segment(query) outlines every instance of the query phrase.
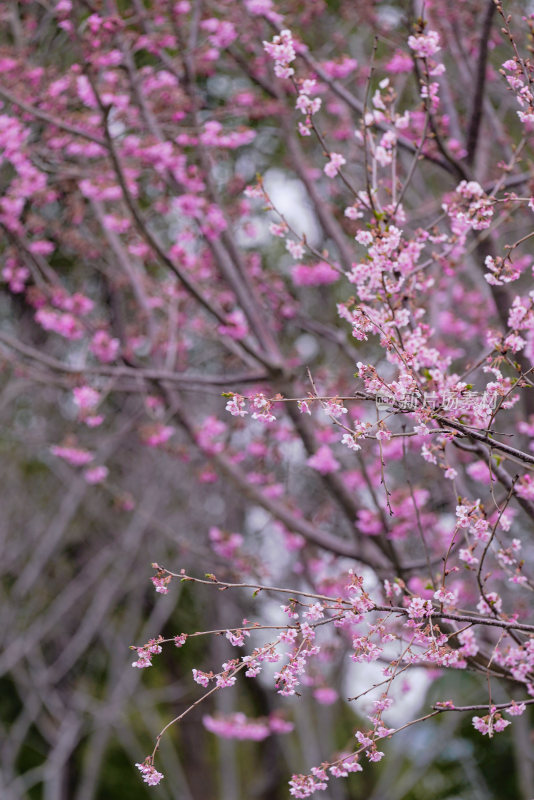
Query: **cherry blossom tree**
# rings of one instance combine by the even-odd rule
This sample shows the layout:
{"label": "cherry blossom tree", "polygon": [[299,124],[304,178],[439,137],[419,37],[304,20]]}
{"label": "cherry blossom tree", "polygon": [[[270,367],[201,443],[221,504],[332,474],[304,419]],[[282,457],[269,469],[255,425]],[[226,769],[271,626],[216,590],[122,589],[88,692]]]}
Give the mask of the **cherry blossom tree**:
{"label": "cherry blossom tree", "polygon": [[[10,719],[2,791],[14,798],[42,783],[46,798],[73,797],[66,763],[83,751],[85,779],[76,784],[76,800],[96,798],[105,745],[99,733],[115,725],[144,782],[175,798],[182,778],[168,741],[200,726],[220,739],[221,761],[237,741],[274,742],[269,758],[292,776],[281,796],[345,798],[395,746],[420,730],[450,730],[466,719],[489,753],[498,734],[513,743],[517,771],[507,791],[532,800],[534,775],[528,755],[528,711],[534,700],[534,627],[530,599],[534,500],[533,299],[531,134],[534,129],[533,17],[524,4],[492,0],[410,3],[243,0],[29,1],[4,5],[0,62],[1,242],[4,289],[0,335],[5,405],[28,452],[67,489],[50,495],[59,510],[40,539],[37,526],[16,538],[14,511],[5,538],[8,608],[22,635],[8,640],[0,665],[20,696],[34,683],[28,706]],[[295,724],[307,696],[321,707],[351,708],[351,724],[327,743],[293,752],[283,742],[304,739],[306,724]],[[114,668],[84,751],[84,714],[97,700],[83,689],[67,693],[63,682],[83,656],[96,677],[104,668],[103,651]],[[49,743],[47,760],[16,777],[20,749],[32,725]],[[84,524],[107,528],[93,547],[65,534],[84,502]],[[127,700],[137,692],[143,728],[117,725]],[[28,596],[48,613],[29,626],[19,603]],[[222,770],[221,798],[237,797],[240,778]],[[279,771],[272,782],[254,790],[259,797],[279,791]],[[35,420],[22,434],[20,403]],[[182,613],[196,595],[203,600],[191,615]],[[170,691],[156,696],[160,673]],[[153,593],[146,597],[151,561]]]}

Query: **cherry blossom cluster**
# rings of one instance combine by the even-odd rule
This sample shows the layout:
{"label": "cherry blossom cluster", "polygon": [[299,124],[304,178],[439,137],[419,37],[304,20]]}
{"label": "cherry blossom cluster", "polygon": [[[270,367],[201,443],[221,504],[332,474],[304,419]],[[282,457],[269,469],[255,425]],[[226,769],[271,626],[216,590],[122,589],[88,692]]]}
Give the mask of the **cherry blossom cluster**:
{"label": "cherry blossom cluster", "polygon": [[516,56],[514,59],[507,60],[502,66],[502,74],[505,75],[507,82],[514,94],[521,110],[517,112],[519,119],[524,123],[530,123],[534,122],[534,95],[532,87],[533,80],[532,71],[532,66]]}
{"label": "cherry blossom cluster", "polygon": [[[404,642],[402,658],[384,670],[388,688],[373,702],[369,716],[373,728],[354,732],[359,748],[311,770],[310,775],[294,775],[290,783],[290,793],[296,797],[307,797],[326,788],[330,776],[341,777],[362,769],[358,756],[363,752],[370,762],[380,761],[384,754],[377,746],[378,742],[393,735],[398,730],[385,725],[381,716],[394,704],[388,690],[395,678],[411,665],[425,663],[448,668],[465,669],[468,659],[478,655],[479,649],[472,628],[481,618],[468,613],[463,616],[471,625],[451,633],[441,631],[435,618],[457,619],[458,591],[441,586],[429,598],[411,593],[401,582],[384,584],[384,595],[390,602],[402,600],[403,605],[382,606],[380,598],[375,602],[366,591],[361,577],[349,570],[340,598],[298,593],[280,608],[288,619],[288,625],[274,640],[252,650],[250,654],[223,663],[222,672],[216,673],[193,669],[193,680],[204,688],[224,689],[235,684],[238,672],[245,668],[246,677],[256,677],[263,661],[278,662],[283,658],[280,646],[288,645],[287,662],[274,675],[275,686],[281,695],[294,695],[306,669],[308,659],[321,651],[316,641],[316,629],[329,622],[342,635],[349,634],[352,639],[351,660],[371,662],[383,657],[390,643],[398,638]],[[275,718],[268,721],[250,720],[240,713],[227,717],[204,716],[204,724],[209,730],[225,737],[261,740],[273,732],[289,732],[290,725]],[[497,664],[510,668],[515,679],[526,683],[534,669],[534,635],[524,648],[506,646],[506,655],[497,648],[493,657]],[[490,706],[487,716],[473,716],[473,726],[486,736],[501,732],[511,723],[502,717],[502,709],[512,716],[524,713],[526,703],[513,701],[498,707]],[[158,576],[211,584],[220,587],[230,587],[211,574],[204,580],[194,578],[182,571],[174,574],[157,565]],[[458,507],[459,523],[477,525],[482,518],[477,503]],[[244,647],[250,630],[243,628],[225,632],[230,645]],[[161,652],[161,637],[138,649],[139,660],[150,660],[152,652]],[[480,614],[502,613],[500,599],[490,593],[485,596],[493,608],[478,609]],[[353,633],[368,613],[386,613],[367,623],[368,633]],[[431,715],[457,709],[452,700],[437,703]],[[388,615],[400,613],[405,617],[404,623],[396,625],[396,632],[386,624]],[[458,637],[459,647],[451,648],[451,637]],[[186,636],[182,634],[178,639],[178,646],[184,645]],[[255,586],[256,593],[269,587]],[[534,686],[528,685],[529,694],[534,694]],[[380,646],[373,642],[373,636],[379,640]],[[272,588],[274,592],[286,591]]]}
{"label": "cherry blossom cluster", "polygon": [[267,718],[250,719],[240,712],[228,715],[205,715],[202,720],[205,728],[216,735],[224,738],[241,740],[262,741],[274,733],[278,734],[289,733],[294,729],[293,724],[283,719],[280,715],[272,714]]}
{"label": "cherry blossom cluster", "polygon": [[151,762],[149,757],[142,763],[136,763],[135,765],[140,771],[144,782],[151,786],[155,786],[160,783],[164,776],[163,774],[157,771]]}
{"label": "cherry blossom cluster", "polygon": [[274,62],[274,72],[280,78],[290,78],[294,73],[294,69],[289,66],[296,58],[296,53],[291,31],[286,29],[281,31],[280,35],[274,36],[272,42],[263,41],[263,46],[265,50]]}

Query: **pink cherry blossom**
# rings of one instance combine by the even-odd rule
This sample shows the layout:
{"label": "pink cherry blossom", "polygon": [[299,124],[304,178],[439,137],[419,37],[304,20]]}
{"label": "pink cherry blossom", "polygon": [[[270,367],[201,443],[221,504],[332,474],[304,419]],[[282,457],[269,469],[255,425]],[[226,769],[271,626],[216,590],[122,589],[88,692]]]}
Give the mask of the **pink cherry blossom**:
{"label": "pink cherry blossom", "polygon": [[339,470],[341,466],[339,461],[334,457],[331,449],[326,445],[322,445],[314,455],[308,458],[306,463],[321,474],[325,475]]}
{"label": "pink cherry blossom", "polygon": [[92,353],[103,363],[111,363],[116,359],[120,348],[120,343],[118,339],[111,337],[105,330],[100,330],[95,333],[92,339],[90,347]]}
{"label": "pink cherry blossom", "polygon": [[328,177],[333,178],[338,174],[340,167],[347,163],[345,158],[341,154],[337,153],[330,153],[330,161],[326,164],[324,168],[324,172]]}
{"label": "pink cherry blossom", "polygon": [[83,466],[89,463],[94,459],[94,455],[88,451],[74,446],[65,446],[55,445],[50,448],[52,454],[66,461],[73,466]]}
{"label": "pink cherry blossom", "polygon": [[109,471],[106,466],[100,465],[87,470],[84,473],[84,477],[88,484],[98,484],[103,482],[107,478]]}

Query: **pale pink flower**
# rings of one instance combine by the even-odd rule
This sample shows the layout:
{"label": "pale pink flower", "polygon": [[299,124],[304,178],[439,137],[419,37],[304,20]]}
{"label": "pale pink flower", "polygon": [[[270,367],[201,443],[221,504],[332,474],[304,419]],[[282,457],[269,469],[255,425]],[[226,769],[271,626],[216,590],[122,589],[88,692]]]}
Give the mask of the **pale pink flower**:
{"label": "pale pink flower", "polygon": [[135,765],[140,771],[143,777],[143,781],[149,785],[152,786],[158,785],[164,777],[163,773],[158,772],[152,764],[147,761],[146,760],[143,764],[137,763]]}
{"label": "pale pink flower", "polygon": [[376,433],[376,440],[391,441],[392,432],[384,428],[379,428]]}
{"label": "pale pink flower", "polygon": [[230,642],[234,646],[243,646],[245,643],[245,637],[249,637],[250,633],[246,630],[241,629],[235,631],[227,630],[225,636]]}
{"label": "pale pink flower", "polygon": [[216,679],[216,684],[217,688],[224,688],[229,687],[234,685],[237,679],[235,676],[229,676],[225,673],[217,676]]}
{"label": "pale pink flower", "polygon": [[299,121],[298,124],[298,130],[301,136],[311,136],[311,122],[309,125]]}
{"label": "pale pink flower", "polygon": [[435,590],[433,597],[439,602],[445,605],[450,606],[458,601],[455,592],[447,591],[444,586],[439,588],[436,592]]}
{"label": "pale pink flower", "polygon": [[479,559],[475,557],[470,549],[459,549],[459,556],[460,560],[464,561],[468,566],[472,566],[476,565],[479,561]]}
{"label": "pale pink flower", "polygon": [[208,688],[209,682],[213,676],[212,675],[199,670],[193,668],[192,672],[193,674],[194,681],[205,688]]}
{"label": "pale pink flower", "polygon": [[474,633],[470,628],[459,633],[458,638],[462,646],[459,651],[465,656],[474,656],[480,651]]}
{"label": "pale pink flower", "polygon": [[286,29],[281,31],[280,35],[274,36],[271,42],[263,42],[264,49],[275,62],[274,70],[276,75],[281,78],[290,78],[294,73],[294,69],[288,65],[296,59],[296,54],[291,32]]}
{"label": "pale pink flower", "polygon": [[308,608],[303,614],[306,619],[310,621],[316,621],[323,618],[324,616],[323,606],[319,603],[315,603]]}
{"label": "pale pink flower", "polygon": [[489,734],[491,729],[487,717],[483,718],[476,716],[472,717],[472,723],[476,730],[485,735]]}
{"label": "pale pink flower", "polygon": [[[136,668],[141,669],[147,668],[152,666],[152,657],[153,653],[151,648],[145,647],[141,648],[137,648],[137,660],[132,663],[132,667]],[[154,654],[157,654],[157,648],[154,652]],[[159,652],[161,652],[161,647],[159,647]]]}
{"label": "pale pink flower", "polygon": [[171,575],[158,575],[152,577],[151,580],[154,586],[157,593],[164,594],[168,594],[168,587],[171,581]]}
{"label": "pale pink flower", "polygon": [[238,394],[234,393],[231,398],[227,401],[226,406],[227,411],[234,416],[244,416],[249,413],[246,409],[246,402],[244,397]]}
{"label": "pale pink flower", "polygon": [[408,37],[408,45],[418,57],[425,58],[433,55],[441,49],[439,44],[440,40],[439,33],[430,29],[427,33]]}
{"label": "pale pink flower", "polygon": [[333,178],[336,176],[341,166],[346,165],[346,159],[340,154],[335,152],[330,154],[330,161],[326,164],[324,168],[324,172],[328,177]]}
{"label": "pale pink flower", "polygon": [[418,618],[426,616],[432,613],[432,605],[429,600],[426,600],[421,597],[414,596],[410,601],[408,608],[408,614],[410,618]]}
{"label": "pale pink flower", "polygon": [[358,741],[361,746],[366,747],[373,745],[373,740],[366,735],[362,732],[358,730],[355,734],[355,737]]}
{"label": "pale pink flower", "polygon": [[516,716],[521,715],[526,711],[526,704],[522,702],[517,704],[514,700],[511,705],[506,709],[505,708],[506,713],[512,716]]}
{"label": "pale pink flower", "polygon": [[296,108],[306,115],[312,115],[320,110],[322,102],[321,98],[317,98],[312,99],[305,94],[300,94],[297,99],[296,104]]}
{"label": "pale pink flower", "polygon": [[286,248],[290,253],[296,260],[300,260],[303,256],[305,252],[305,246],[300,242],[296,242],[290,239],[286,239]]}
{"label": "pale pink flower", "polygon": [[356,439],[353,434],[345,433],[342,437],[341,442],[347,447],[351,450],[355,452],[361,449],[361,446],[357,443]]}
{"label": "pale pink flower", "polygon": [[480,614],[485,614],[490,615],[494,610],[498,615],[502,610],[502,600],[496,592],[490,592],[485,595],[487,601],[481,597],[477,605],[477,609]]}
{"label": "pale pink flower", "polygon": [[366,752],[367,758],[368,756],[369,761],[373,762],[377,762],[381,760],[384,756],[384,752],[378,750],[374,748],[373,748]]}

